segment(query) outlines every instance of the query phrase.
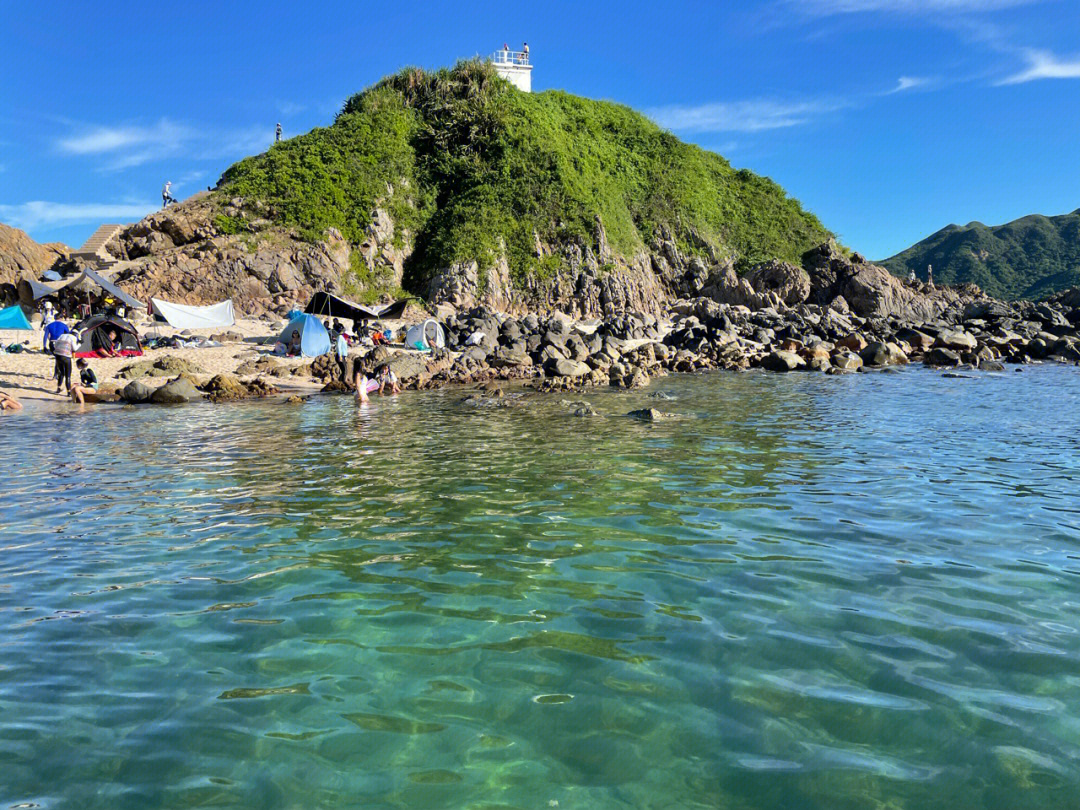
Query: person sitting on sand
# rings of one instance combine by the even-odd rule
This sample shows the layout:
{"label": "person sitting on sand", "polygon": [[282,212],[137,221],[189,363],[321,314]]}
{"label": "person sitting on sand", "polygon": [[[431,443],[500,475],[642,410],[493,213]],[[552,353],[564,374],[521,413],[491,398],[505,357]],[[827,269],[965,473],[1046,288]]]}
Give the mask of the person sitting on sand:
{"label": "person sitting on sand", "polygon": [[70,393],[73,401],[78,404],[84,404],[86,395],[96,393],[99,383],[95,373],[90,367],[86,359],[79,359],[76,364],[79,371],[79,381],[71,386]]}
{"label": "person sitting on sand", "polygon": [[385,393],[385,389],[389,386],[389,393],[394,394],[400,393],[400,389],[396,375],[389,367],[389,365],[385,364],[377,370],[377,380],[379,383],[378,391],[381,396]]}
{"label": "person sitting on sand", "polygon": [[302,352],[301,340],[299,331],[293,329],[286,352],[288,356],[299,356]]}
{"label": "person sitting on sand", "polygon": [[0,392],[0,411],[10,410],[11,411],[17,411],[22,409],[22,404],[14,397],[4,392]]}

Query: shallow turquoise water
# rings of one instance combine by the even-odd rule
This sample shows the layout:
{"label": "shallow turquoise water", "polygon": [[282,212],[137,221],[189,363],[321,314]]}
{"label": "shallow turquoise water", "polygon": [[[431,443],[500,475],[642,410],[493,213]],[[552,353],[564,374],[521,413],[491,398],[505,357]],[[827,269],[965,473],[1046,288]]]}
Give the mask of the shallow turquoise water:
{"label": "shallow turquoise water", "polygon": [[[360,411],[347,398],[327,398],[298,407],[272,403],[15,415],[0,419],[7,474],[0,488],[0,806],[80,807],[671,808],[1073,808],[1080,783],[1080,372],[1045,368],[955,381],[924,371],[844,377],[723,374],[656,381],[675,401],[604,392],[587,396],[608,419],[573,419],[550,397],[522,410],[465,408],[459,391],[404,395]],[[645,404],[688,415],[678,422],[641,425],[617,416]]]}

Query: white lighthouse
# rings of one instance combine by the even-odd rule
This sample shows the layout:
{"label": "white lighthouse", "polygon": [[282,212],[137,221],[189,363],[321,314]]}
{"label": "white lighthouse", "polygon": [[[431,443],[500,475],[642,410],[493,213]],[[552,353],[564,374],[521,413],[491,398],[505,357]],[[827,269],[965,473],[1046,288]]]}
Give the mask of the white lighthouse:
{"label": "white lighthouse", "polygon": [[499,76],[509,81],[520,90],[531,93],[531,77],[532,67],[527,43],[521,51],[512,51],[506,48],[495,52],[490,58]]}

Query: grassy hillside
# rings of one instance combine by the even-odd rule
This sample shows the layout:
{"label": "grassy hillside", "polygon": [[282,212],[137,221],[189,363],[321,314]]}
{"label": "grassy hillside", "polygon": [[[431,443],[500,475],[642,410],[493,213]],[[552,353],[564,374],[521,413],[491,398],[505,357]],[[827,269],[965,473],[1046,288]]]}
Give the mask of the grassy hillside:
{"label": "grassy hillside", "polygon": [[920,278],[925,278],[927,264],[933,265],[935,281],[949,283],[973,282],[992,295],[1008,299],[1042,297],[1049,293],[1080,284],[1080,209],[1070,214],[1052,217],[1032,215],[998,226],[987,226],[977,222],[964,226],[951,225],[882,263],[898,275],[905,276],[913,269]]}
{"label": "grassy hillside", "polygon": [[690,252],[702,252],[705,243],[745,264],[773,257],[796,261],[802,252],[829,237],[824,227],[776,184],[745,170],[735,171],[723,157],[684,143],[626,106],[590,100],[555,91],[526,95],[496,76],[491,65],[472,60],[434,73],[409,68],[350,98],[332,125],[281,143],[228,169],[221,181],[223,194],[261,199],[271,204],[272,218],[313,240],[333,225],[352,242],[361,242],[374,205],[386,207],[400,227],[409,228],[416,249],[407,271],[406,285],[416,288],[437,269],[457,260],[474,259],[487,266],[504,249],[515,277],[551,272],[554,259],[535,256],[536,235],[549,244],[572,242],[597,248],[597,216],[601,217],[612,249],[625,256],[650,243],[663,226]]}

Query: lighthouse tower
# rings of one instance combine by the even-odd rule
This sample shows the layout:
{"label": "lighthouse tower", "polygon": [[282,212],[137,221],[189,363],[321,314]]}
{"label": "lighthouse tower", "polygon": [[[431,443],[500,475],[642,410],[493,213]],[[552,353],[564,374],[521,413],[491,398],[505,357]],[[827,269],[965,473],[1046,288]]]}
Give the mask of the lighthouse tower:
{"label": "lighthouse tower", "polygon": [[504,49],[495,52],[490,58],[496,69],[497,74],[506,79],[519,89],[525,92],[531,92],[531,79],[532,65],[530,61],[528,50],[514,51]]}

